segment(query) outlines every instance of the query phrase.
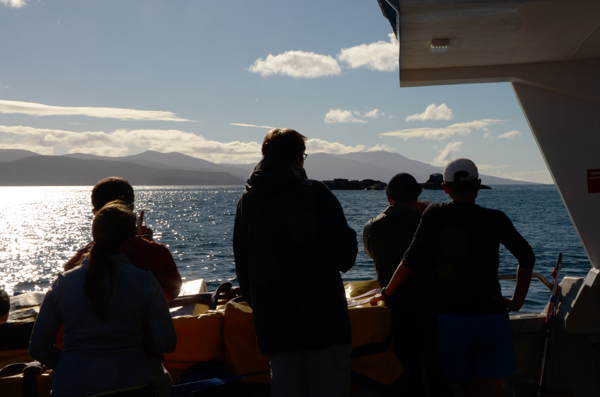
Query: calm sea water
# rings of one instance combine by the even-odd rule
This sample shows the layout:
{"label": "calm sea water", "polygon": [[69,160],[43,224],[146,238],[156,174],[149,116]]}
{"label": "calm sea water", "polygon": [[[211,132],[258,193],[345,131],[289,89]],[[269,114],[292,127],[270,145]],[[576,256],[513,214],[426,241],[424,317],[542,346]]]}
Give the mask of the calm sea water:
{"label": "calm sea water", "polygon": [[[89,240],[92,217],[90,201],[90,187],[0,187],[0,287],[12,293],[47,289],[66,261]],[[232,247],[232,235],[236,205],[244,187],[154,187],[136,187],[136,210],[146,209],[145,223],[153,229],[155,240],[168,245],[185,280],[205,278],[211,290],[223,282],[230,280],[236,283]],[[503,210],[513,221],[516,227],[533,247],[537,260],[535,271],[549,278],[559,252],[563,253],[563,276],[585,276],[590,268],[589,262],[555,187],[545,186],[494,186],[494,190],[480,192],[477,204]],[[366,280],[376,278],[372,262],[363,251],[361,237],[364,224],[385,209],[387,202],[384,191],[334,191],[343,206],[349,225],[359,234],[359,253],[354,268],[344,275],[344,280]],[[548,299],[550,291],[534,279],[523,312],[536,312],[542,310]],[[502,247],[500,273],[515,273],[517,261]],[[441,191],[424,191],[420,198],[440,202],[447,202],[449,198]],[[503,282],[503,291],[506,297],[512,294],[513,282]]]}

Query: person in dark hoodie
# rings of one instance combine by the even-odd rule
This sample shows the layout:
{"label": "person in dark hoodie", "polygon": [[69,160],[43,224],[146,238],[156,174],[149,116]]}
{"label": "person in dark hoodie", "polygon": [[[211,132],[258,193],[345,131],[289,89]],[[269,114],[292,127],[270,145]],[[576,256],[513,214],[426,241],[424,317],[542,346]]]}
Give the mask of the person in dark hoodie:
{"label": "person in dark hoodie", "polygon": [[304,167],[306,137],[291,129],[273,129],[265,136],[262,147],[263,157],[250,176],[237,206],[233,239],[236,272],[243,296],[253,309],[257,340],[261,353],[269,356],[271,368],[271,395],[276,396],[345,396],[349,394],[350,378],[351,332],[346,299],[340,272],[347,272],[354,264],[357,252],[356,232],[348,226],[340,203],[323,183],[307,179]]}

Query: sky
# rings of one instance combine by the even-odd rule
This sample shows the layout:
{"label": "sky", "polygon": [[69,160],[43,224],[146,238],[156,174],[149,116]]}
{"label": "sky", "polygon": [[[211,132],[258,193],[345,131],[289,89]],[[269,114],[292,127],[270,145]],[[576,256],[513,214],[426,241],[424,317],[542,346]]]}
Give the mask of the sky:
{"label": "sky", "polygon": [[483,174],[542,183],[553,182],[509,83],[399,88],[398,45],[388,21],[383,17],[375,0],[229,0],[70,0],[0,0],[0,149],[23,149],[47,155],[86,153],[107,156],[127,156],[147,151],[177,152],[219,163],[249,164],[259,160],[261,139],[272,128],[293,128],[308,137],[307,153],[341,154],[359,151],[387,150],[415,160],[442,166],[452,158],[465,157],[472,159]]}

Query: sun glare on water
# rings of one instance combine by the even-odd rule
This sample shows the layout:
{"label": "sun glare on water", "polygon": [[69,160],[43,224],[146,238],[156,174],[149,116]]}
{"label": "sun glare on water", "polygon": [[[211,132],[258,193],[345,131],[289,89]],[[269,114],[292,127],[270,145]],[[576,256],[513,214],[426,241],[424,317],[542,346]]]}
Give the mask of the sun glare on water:
{"label": "sun glare on water", "polygon": [[89,240],[89,228],[92,218],[89,200],[90,187],[0,187],[0,264],[0,288],[5,288],[10,295],[15,291],[21,291],[46,289],[54,278],[57,271],[71,256]]}

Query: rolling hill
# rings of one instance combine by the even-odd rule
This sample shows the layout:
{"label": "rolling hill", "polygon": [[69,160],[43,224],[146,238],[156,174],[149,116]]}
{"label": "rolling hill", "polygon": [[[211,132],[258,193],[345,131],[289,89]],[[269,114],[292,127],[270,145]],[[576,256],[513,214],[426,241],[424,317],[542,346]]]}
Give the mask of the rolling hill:
{"label": "rolling hill", "polygon": [[[121,157],[109,157],[86,154],[70,154],[62,156],[45,156],[29,151],[0,149],[0,186],[30,186],[93,185],[102,178],[115,175],[124,177],[136,185],[242,185],[256,164],[219,164],[178,153],[162,153],[154,151],[147,151],[136,155]],[[373,179],[387,182],[395,173],[406,172],[411,174],[420,182],[425,182],[430,174],[442,172],[442,168],[408,158],[396,153],[381,151],[374,152],[361,152],[338,155],[322,153],[310,154],[304,166],[310,179],[329,180],[337,178],[354,180]],[[487,185],[508,184],[531,184],[527,182],[481,175],[482,182]]]}

